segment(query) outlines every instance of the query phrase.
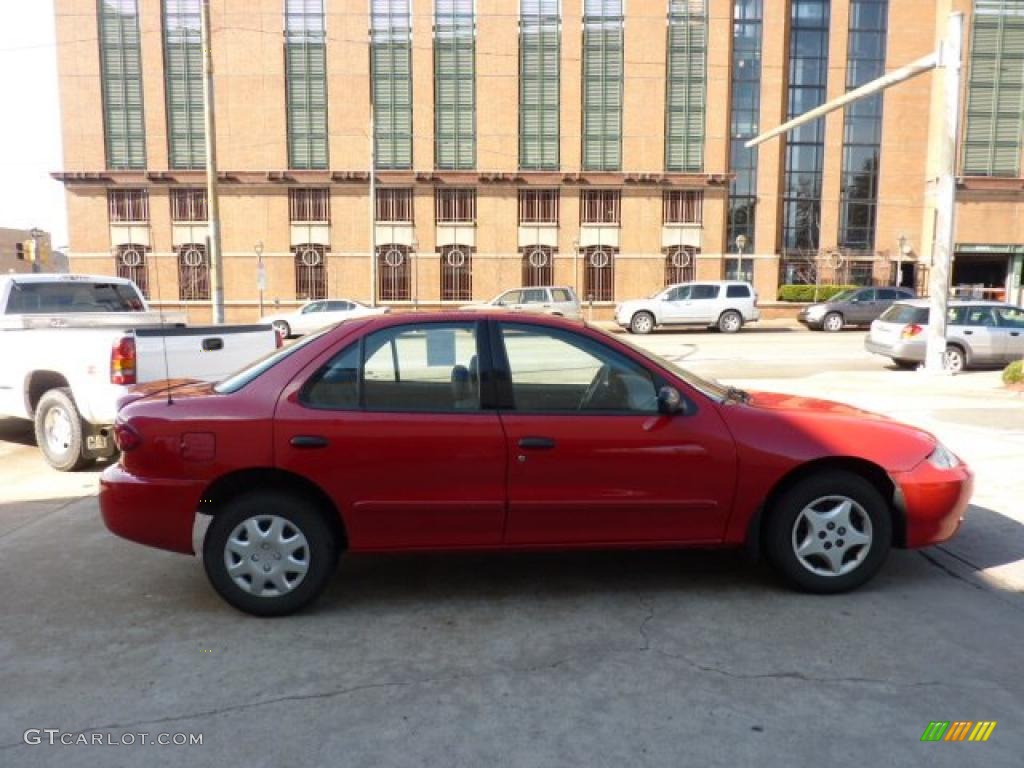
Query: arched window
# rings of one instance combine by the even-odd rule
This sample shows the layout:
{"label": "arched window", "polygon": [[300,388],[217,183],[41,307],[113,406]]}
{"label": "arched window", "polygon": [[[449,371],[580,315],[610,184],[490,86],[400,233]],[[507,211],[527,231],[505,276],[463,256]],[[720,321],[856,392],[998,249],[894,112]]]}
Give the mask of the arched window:
{"label": "arched window", "polygon": [[210,300],[209,260],[205,245],[192,243],[179,246],[177,250],[179,301]]}
{"label": "arched window", "polygon": [[695,280],[695,266],[698,249],[691,246],[677,246],[667,249],[665,267],[665,285],[687,282]]}
{"label": "arched window", "polygon": [[377,249],[378,270],[378,284],[377,288],[378,298],[382,301],[407,301],[411,299],[411,266],[410,262],[411,254],[408,246],[396,244],[379,245]]}
{"label": "arched window", "polygon": [[326,247],[318,244],[302,244],[292,248],[294,255],[296,298],[301,300],[306,299],[310,300],[327,298],[327,284]]}
{"label": "arched window", "polygon": [[617,248],[606,246],[590,246],[583,249],[584,270],[583,293],[582,300],[587,301],[614,301],[614,265]]}
{"label": "arched window", "polygon": [[148,278],[148,247],[136,244],[125,244],[116,246],[114,250],[116,273],[118,277],[132,280],[146,299],[150,298]]}
{"label": "arched window", "polygon": [[468,301],[472,299],[472,251],[470,247],[461,245],[442,246],[440,250],[441,268],[441,301]]}
{"label": "arched window", "polygon": [[522,257],[522,287],[547,286],[553,285],[553,248],[549,246],[538,246],[525,247],[521,249]]}

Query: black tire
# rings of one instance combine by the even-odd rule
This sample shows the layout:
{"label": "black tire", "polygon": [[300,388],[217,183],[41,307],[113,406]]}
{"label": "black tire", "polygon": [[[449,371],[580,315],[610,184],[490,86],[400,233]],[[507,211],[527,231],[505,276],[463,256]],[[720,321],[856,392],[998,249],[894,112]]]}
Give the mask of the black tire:
{"label": "black tire", "polygon": [[842,330],[845,326],[845,320],[840,312],[830,312],[823,318],[821,326],[822,330],[829,332],[837,332]]}
{"label": "black tire", "polygon": [[[339,553],[339,543],[333,528],[316,507],[294,495],[274,489],[247,493],[232,500],[213,519],[206,533],[203,546],[204,568],[213,587],[227,603],[244,612],[265,617],[288,615],[308,606],[322,593],[335,572]],[[309,550],[304,554],[309,569],[292,590],[280,595],[257,595],[239,585],[228,571],[226,552],[228,540],[235,528],[247,520],[272,515],[283,519],[287,525],[305,537]]]}
{"label": "black tire", "polygon": [[[771,562],[791,586],[803,591],[822,594],[840,593],[859,587],[875,576],[886,560],[892,541],[892,518],[889,505],[874,485],[859,475],[844,470],[825,470],[800,481],[781,495],[769,510],[765,536],[766,552]],[[871,539],[860,562],[848,572],[831,575],[816,572],[805,566],[795,551],[796,525],[801,513],[816,501],[831,496],[842,496],[857,503],[870,522]],[[843,547],[842,528],[826,531],[824,546]],[[843,557],[858,557],[862,548],[848,547]]]}
{"label": "black tire", "polygon": [[742,329],[743,325],[743,318],[741,314],[734,310],[727,310],[720,315],[717,325],[718,330],[724,333],[735,333]]}
{"label": "black tire", "polygon": [[[47,463],[53,468],[59,471],[75,471],[93,463],[93,460],[84,456],[84,441],[82,420],[69,388],[62,387],[49,390],[43,394],[36,407],[34,419],[34,428],[37,444]],[[67,419],[67,436],[58,446],[54,437],[48,436],[46,427],[47,419],[51,414],[58,419]]]}
{"label": "black tire", "polygon": [[904,359],[893,359],[893,363],[899,368],[905,370],[911,370],[916,368],[919,364],[918,362],[912,360]]}
{"label": "black tire", "polygon": [[289,324],[283,320],[278,320],[272,322],[272,327],[279,332],[284,339],[290,338],[291,333],[291,329]]}
{"label": "black tire", "polygon": [[949,345],[946,349],[943,358],[943,365],[944,369],[955,374],[966,370],[968,363],[967,357],[964,351],[960,347],[953,345]]}
{"label": "black tire", "polygon": [[644,335],[649,333],[654,330],[656,322],[653,314],[646,311],[638,311],[631,317],[629,329],[633,334]]}

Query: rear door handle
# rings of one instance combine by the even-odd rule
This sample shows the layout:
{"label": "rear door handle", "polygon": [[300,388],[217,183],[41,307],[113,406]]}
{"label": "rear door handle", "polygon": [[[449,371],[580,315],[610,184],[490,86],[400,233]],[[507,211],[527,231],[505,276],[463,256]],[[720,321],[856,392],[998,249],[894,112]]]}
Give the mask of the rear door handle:
{"label": "rear door handle", "polygon": [[1020,335],[1020,332],[1016,331],[1012,331],[1011,330],[1010,335],[1016,337]]}
{"label": "rear door handle", "polygon": [[969,330],[965,330],[964,333],[966,335],[973,335],[973,331]]}
{"label": "rear door handle", "polygon": [[298,435],[290,438],[290,446],[301,449],[310,449],[323,448],[328,446],[329,442],[326,437],[315,435]]}
{"label": "rear door handle", "polygon": [[206,338],[202,340],[202,351],[215,351],[223,349],[224,345],[224,342],[222,338],[212,337],[214,338]]}
{"label": "rear door handle", "polygon": [[546,437],[524,437],[519,439],[518,444],[519,448],[525,450],[549,450],[555,448],[556,442],[554,439]]}

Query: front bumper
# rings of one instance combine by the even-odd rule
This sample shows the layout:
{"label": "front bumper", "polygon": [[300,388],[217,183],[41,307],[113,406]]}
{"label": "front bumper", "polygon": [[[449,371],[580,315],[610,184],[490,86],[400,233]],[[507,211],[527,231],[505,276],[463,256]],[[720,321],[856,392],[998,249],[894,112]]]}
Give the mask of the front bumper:
{"label": "front bumper", "polygon": [[824,317],[824,313],[820,315],[815,314],[813,317],[809,315],[807,309],[801,309],[797,316],[798,322],[810,328],[820,328]]}
{"label": "front bumper", "polygon": [[864,344],[866,351],[894,359],[907,360],[917,362],[923,362],[926,354],[926,344],[918,341],[900,339],[890,343],[879,342],[868,335],[865,339]]}
{"label": "front bumper", "polygon": [[140,478],[128,472],[118,464],[107,468],[101,475],[99,500],[102,517],[107,528],[116,535],[149,546],[185,554],[194,554],[192,543],[192,532],[197,510],[201,501],[203,486],[191,480]]}
{"label": "front bumper", "polygon": [[973,491],[973,474],[965,464],[952,469],[938,469],[927,461],[907,472],[891,474],[897,486],[905,522],[905,547],[916,548],[938,544],[950,539],[960,528]]}

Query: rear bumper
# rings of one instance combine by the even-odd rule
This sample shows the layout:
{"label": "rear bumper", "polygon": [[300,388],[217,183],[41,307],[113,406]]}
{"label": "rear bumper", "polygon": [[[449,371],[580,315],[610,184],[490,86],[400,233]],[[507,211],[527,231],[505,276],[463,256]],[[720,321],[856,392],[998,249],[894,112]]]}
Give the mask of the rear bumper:
{"label": "rear bumper", "polygon": [[103,520],[109,530],[120,537],[149,546],[185,554],[194,554],[192,543],[193,525],[204,487],[192,480],[138,478],[126,471],[118,464],[105,469],[100,479],[99,503]]}
{"label": "rear bumper", "polygon": [[973,473],[963,464],[951,470],[940,470],[925,461],[912,470],[892,475],[903,501],[906,530],[905,543],[908,548],[917,548],[941,543],[951,538],[960,528],[973,491]]}
{"label": "rear bumper", "polygon": [[870,335],[865,338],[864,346],[867,351],[876,354],[895,359],[923,362],[925,358],[926,346],[922,342],[898,340],[890,344],[876,341]]}

